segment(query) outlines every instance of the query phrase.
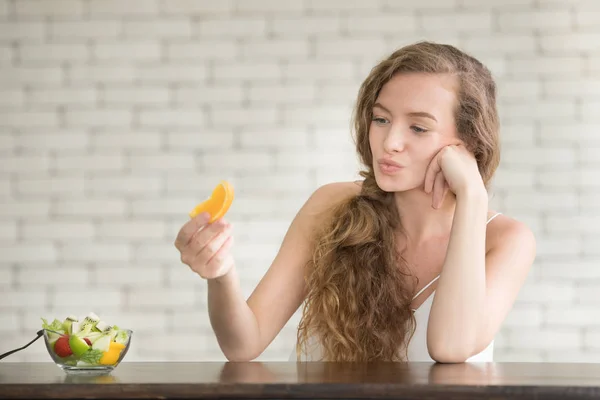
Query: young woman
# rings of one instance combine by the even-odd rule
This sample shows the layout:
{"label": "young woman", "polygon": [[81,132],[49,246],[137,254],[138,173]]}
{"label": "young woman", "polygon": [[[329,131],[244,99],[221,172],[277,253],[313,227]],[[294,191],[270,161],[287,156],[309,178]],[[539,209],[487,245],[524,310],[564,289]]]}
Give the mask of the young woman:
{"label": "young woman", "polygon": [[443,362],[488,361],[493,360],[493,339],[513,304],[535,257],[535,238],[522,222],[488,209],[487,187],[499,163],[498,121],[495,84],[488,69],[477,60],[450,45],[421,42],[398,49],[374,67],[360,88],[354,114],[356,148],[363,164],[362,181],[331,183],[316,189],[294,218],[274,261],[247,301],[242,296],[231,250],[232,242],[231,226],[222,219],[207,225],[207,215],[199,215],[182,227],[175,242],[183,262],[208,281],[209,317],[220,346],[229,361],[253,360],[263,352],[298,308],[304,303],[293,360],[354,361],[432,361]]}

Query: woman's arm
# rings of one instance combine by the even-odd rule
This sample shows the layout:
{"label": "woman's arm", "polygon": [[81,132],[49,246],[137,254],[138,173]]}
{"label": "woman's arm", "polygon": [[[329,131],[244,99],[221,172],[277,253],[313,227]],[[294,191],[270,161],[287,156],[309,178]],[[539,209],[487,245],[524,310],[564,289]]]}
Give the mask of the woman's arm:
{"label": "woman's arm", "polygon": [[434,360],[442,362],[457,362],[470,356],[477,340],[477,327],[485,311],[484,305],[486,293],[485,253],[486,221],[488,204],[486,191],[456,194],[456,207],[446,256],[429,317],[427,340],[429,352]]}
{"label": "woman's arm", "polygon": [[284,237],[278,253],[269,268],[247,300],[243,300],[239,279],[234,268],[230,274],[214,281],[209,281],[208,300],[211,323],[221,348],[229,361],[250,361],[258,357],[270,344],[301,305],[306,295],[304,280],[305,265],[312,256],[312,236],[315,228],[322,220],[332,203],[357,194],[360,189],[352,182],[338,182],[321,186],[310,197],[296,215]]}
{"label": "woman's arm", "polygon": [[[535,257],[536,249],[535,237],[527,226],[515,220],[505,217],[494,219],[495,226],[486,233],[487,195],[475,193],[458,194],[455,213],[447,255],[435,295],[429,319],[427,342],[430,355],[437,362],[462,362],[486,348],[493,339],[513,305]],[[486,236],[489,249],[486,254]]]}
{"label": "woman's arm", "polygon": [[438,362],[462,362],[486,348],[493,339],[511,308],[534,260],[536,251],[535,239],[531,231],[523,224],[507,217],[495,218],[493,229],[486,227],[488,201],[487,194],[474,156],[463,145],[450,145],[442,149],[433,159],[425,176],[425,191],[432,194],[434,208],[442,202],[446,186],[456,195],[456,207],[446,256],[429,317],[427,343],[430,356]]}

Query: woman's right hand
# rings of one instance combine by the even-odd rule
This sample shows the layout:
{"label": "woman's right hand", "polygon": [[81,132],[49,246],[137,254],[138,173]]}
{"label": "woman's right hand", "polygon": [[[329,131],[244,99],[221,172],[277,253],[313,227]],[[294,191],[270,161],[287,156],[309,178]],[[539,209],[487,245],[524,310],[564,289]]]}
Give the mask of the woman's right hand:
{"label": "woman's right hand", "polygon": [[227,274],[234,267],[234,260],[229,251],[233,243],[232,226],[222,218],[212,223],[209,223],[210,216],[206,212],[198,215],[183,225],[178,234],[174,244],[181,254],[181,261],[203,278],[208,280],[218,278]]}

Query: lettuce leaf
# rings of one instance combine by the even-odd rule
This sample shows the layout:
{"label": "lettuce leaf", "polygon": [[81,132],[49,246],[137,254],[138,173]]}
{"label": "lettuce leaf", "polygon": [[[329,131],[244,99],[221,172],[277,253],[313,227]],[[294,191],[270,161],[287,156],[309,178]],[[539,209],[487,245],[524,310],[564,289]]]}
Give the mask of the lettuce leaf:
{"label": "lettuce leaf", "polygon": [[115,340],[115,342],[125,345],[127,345],[128,338],[127,333],[125,330],[119,330],[114,340]]}
{"label": "lettuce leaf", "polygon": [[90,364],[99,364],[100,360],[103,355],[103,351],[99,350],[90,349],[81,356],[79,360],[80,361]]}
{"label": "lettuce leaf", "polygon": [[41,318],[43,322],[42,327],[42,328],[60,333],[65,333],[63,325],[63,323],[57,319],[54,319],[54,320],[50,325],[47,320],[43,318]]}

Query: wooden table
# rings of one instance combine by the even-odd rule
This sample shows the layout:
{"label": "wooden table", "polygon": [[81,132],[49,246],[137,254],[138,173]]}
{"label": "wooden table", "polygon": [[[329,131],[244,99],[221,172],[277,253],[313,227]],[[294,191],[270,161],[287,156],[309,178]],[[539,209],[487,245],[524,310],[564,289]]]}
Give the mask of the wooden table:
{"label": "wooden table", "polygon": [[97,376],[68,375],[51,363],[14,363],[0,362],[0,398],[85,398],[142,399],[159,398],[163,399],[186,398],[322,398],[466,399],[567,399],[600,398],[600,364],[521,363],[441,364],[423,363],[302,363],[268,362],[232,363],[210,362],[186,363],[173,362],[149,363],[124,362],[109,375]]}

